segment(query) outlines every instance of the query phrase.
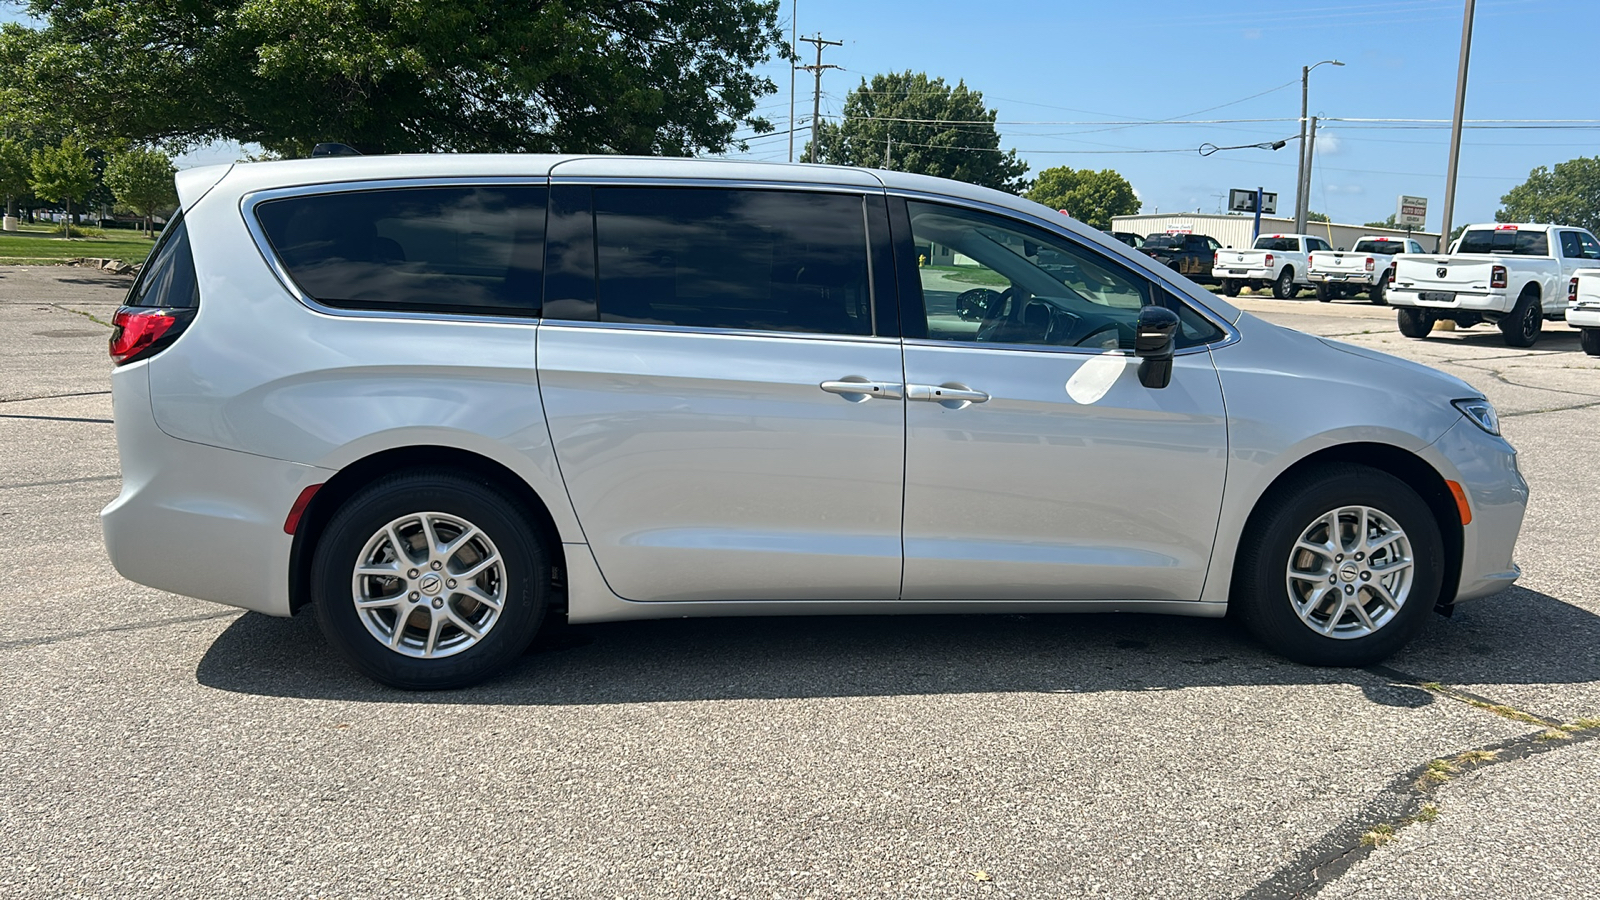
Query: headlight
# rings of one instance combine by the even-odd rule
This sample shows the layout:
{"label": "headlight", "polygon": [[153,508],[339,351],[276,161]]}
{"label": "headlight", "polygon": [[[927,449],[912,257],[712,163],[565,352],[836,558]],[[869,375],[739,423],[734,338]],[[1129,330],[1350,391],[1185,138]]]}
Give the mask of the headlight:
{"label": "headlight", "polygon": [[1483,398],[1453,400],[1453,405],[1465,415],[1472,422],[1487,433],[1497,436],[1501,434],[1497,413],[1491,403]]}

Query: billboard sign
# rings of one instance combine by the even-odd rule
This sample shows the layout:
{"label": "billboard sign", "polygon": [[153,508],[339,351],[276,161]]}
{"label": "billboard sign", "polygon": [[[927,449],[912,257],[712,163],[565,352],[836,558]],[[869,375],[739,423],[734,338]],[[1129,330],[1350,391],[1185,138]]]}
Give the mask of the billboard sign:
{"label": "billboard sign", "polygon": [[1396,224],[1402,227],[1421,227],[1425,225],[1428,202],[1426,198],[1402,195],[1398,199],[1396,218]]}
{"label": "billboard sign", "polygon": [[[1255,206],[1257,192],[1255,190],[1231,189],[1229,193],[1229,211],[1239,213],[1257,213]],[[1261,214],[1271,215],[1276,213],[1276,203],[1278,195],[1274,192],[1261,192],[1262,202]]]}

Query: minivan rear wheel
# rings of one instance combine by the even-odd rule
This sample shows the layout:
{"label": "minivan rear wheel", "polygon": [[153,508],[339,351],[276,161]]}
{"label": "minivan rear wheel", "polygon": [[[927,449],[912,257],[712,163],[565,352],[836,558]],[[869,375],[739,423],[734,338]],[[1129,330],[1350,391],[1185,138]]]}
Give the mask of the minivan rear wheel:
{"label": "minivan rear wheel", "polygon": [[1273,492],[1251,518],[1237,556],[1232,599],[1234,613],[1259,640],[1278,653],[1301,663],[1322,666],[1358,666],[1372,664],[1393,654],[1421,628],[1439,593],[1443,571],[1443,544],[1438,524],[1430,508],[1405,482],[1381,470],[1354,464],[1339,464],[1308,472]]}
{"label": "minivan rear wheel", "polygon": [[356,492],[331,519],[315,550],[310,581],[317,620],[329,642],[357,669],[388,686],[414,690],[460,688],[480,682],[504,668],[528,647],[542,622],[551,580],[549,557],[523,511],[487,483],[454,472],[419,470],[387,476]]}

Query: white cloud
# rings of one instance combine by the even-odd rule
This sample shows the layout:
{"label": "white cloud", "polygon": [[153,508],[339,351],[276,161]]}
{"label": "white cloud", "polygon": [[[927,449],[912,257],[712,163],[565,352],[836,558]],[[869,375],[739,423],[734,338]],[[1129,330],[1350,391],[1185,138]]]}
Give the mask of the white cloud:
{"label": "white cloud", "polygon": [[1251,28],[1243,30],[1242,37],[1247,40],[1259,40],[1263,35],[1262,29],[1257,28]]}
{"label": "white cloud", "polygon": [[1338,155],[1341,150],[1342,143],[1338,135],[1325,132],[1319,132],[1316,137],[1315,144],[1315,154],[1319,156],[1330,155]]}
{"label": "white cloud", "polygon": [[1365,193],[1365,187],[1358,184],[1345,185],[1335,184],[1325,184],[1326,191],[1331,194],[1338,194],[1361,195]]}

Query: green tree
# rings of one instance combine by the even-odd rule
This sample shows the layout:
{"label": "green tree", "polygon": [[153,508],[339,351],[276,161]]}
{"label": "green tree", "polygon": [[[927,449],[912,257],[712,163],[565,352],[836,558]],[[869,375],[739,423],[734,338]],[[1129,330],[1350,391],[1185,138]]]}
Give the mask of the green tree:
{"label": "green tree", "polygon": [[14,24],[0,29],[0,61],[8,75],[4,98],[31,121],[67,120],[92,140],[115,136],[141,144],[184,146],[216,139],[235,140],[294,155],[321,141],[341,141],[365,152],[440,151],[616,152],[679,155],[736,148],[740,129],[764,132],[772,126],[754,113],[757,102],[776,87],[752,68],[786,51],[777,22],[778,0],[561,0],[557,2],[350,0],[31,0],[25,8],[44,25],[36,29]]}
{"label": "green tree", "polygon": [[1392,213],[1384,220],[1380,221],[1374,221],[1365,223],[1363,227],[1370,228],[1375,228],[1394,229],[1398,228],[1396,214]]}
{"label": "green tree", "polygon": [[11,138],[2,138],[0,142],[0,193],[5,199],[7,216],[16,217],[20,200],[31,192],[32,167],[30,155],[26,147],[20,142]]}
{"label": "green tree", "polygon": [[167,154],[153,149],[135,149],[113,156],[105,169],[104,180],[118,201],[144,217],[146,235],[150,234],[153,216],[156,211],[176,207],[177,199],[173,179],[176,170]]}
{"label": "green tree", "polygon": [[1495,213],[1496,222],[1539,222],[1583,227],[1593,231],[1600,229],[1600,156],[1591,158],[1579,157],[1549,168],[1541,166],[1533,169],[1527,181],[1513,188],[1501,198],[1502,208]]}
{"label": "green tree", "polygon": [[1328,215],[1316,211],[1307,210],[1307,222],[1327,223],[1332,221]]}
{"label": "green tree", "polygon": [[1054,209],[1064,210],[1074,217],[1096,228],[1109,230],[1113,216],[1137,214],[1142,205],[1130,183],[1114,170],[1077,170],[1064,166],[1042,169],[1026,197]]}
{"label": "green tree", "polygon": [[35,195],[47,201],[66,204],[65,228],[67,237],[71,238],[72,203],[86,197],[95,186],[95,174],[93,164],[76,138],[69,136],[59,145],[34,151],[31,161],[31,187]]}
{"label": "green tree", "polygon": [[1015,151],[1000,151],[1000,137],[994,125],[996,113],[984,105],[981,92],[969,90],[962,81],[951,87],[942,79],[908,71],[875,75],[870,82],[865,80],[847,96],[841,123],[818,122],[815,131],[816,159],[821,162],[883,168],[948,178],[1015,193],[1025,191],[1027,164],[1016,157]]}

